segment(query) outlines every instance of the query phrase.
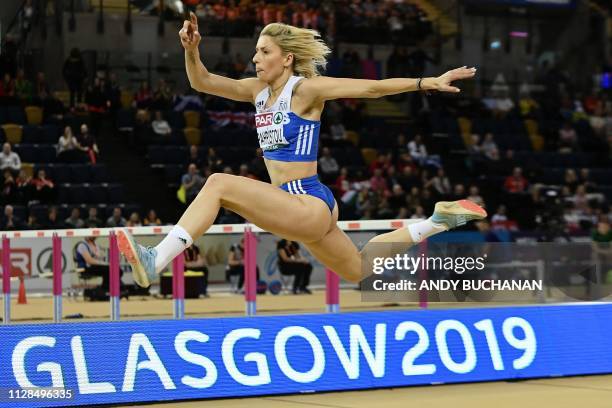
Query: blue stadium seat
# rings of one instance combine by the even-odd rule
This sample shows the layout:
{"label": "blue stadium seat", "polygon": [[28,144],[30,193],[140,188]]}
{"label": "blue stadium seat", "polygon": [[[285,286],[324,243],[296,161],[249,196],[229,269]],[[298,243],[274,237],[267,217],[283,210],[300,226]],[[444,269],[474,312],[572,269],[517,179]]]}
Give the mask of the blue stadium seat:
{"label": "blue stadium seat", "polygon": [[112,183],[114,184],[107,184],[108,203],[109,202],[116,203],[125,201],[124,200],[124,190],[122,185],[120,184]]}
{"label": "blue stadium seat", "polygon": [[70,202],[70,198],[71,190],[72,185],[69,183],[62,183],[64,184],[59,184],[57,191],[58,192],[57,199],[59,203],[65,203]]}
{"label": "blue stadium seat", "polygon": [[14,216],[18,217],[23,223],[27,222],[27,209],[25,206],[19,205],[13,205],[14,212]]}
{"label": "blue stadium seat", "polygon": [[90,186],[87,182],[82,184],[73,184],[69,189],[69,203],[76,204],[86,202],[88,203],[93,201],[89,193]]}
{"label": "blue stadium seat", "polygon": [[71,179],[73,183],[83,183],[91,181],[92,178],[90,172],[90,164],[74,164],[70,166],[71,172]]}
{"label": "blue stadium seat", "polygon": [[182,175],[186,172],[184,165],[166,165],[164,169],[165,179],[167,184],[173,186],[177,186],[180,184]]}
{"label": "blue stadium seat", "polygon": [[108,172],[108,168],[103,164],[98,164],[96,165],[92,165],[90,168],[92,175],[92,181],[96,183],[102,183],[110,181],[110,176]]}
{"label": "blue stadium seat", "polygon": [[6,109],[7,123],[13,123],[23,125],[27,123],[25,112],[21,106],[8,106]]}
{"label": "blue stadium seat", "polygon": [[55,164],[51,167],[53,171],[53,181],[56,183],[69,183],[71,180],[71,173],[69,165],[61,164]]}
{"label": "blue stadium seat", "polygon": [[122,109],[117,112],[117,128],[121,131],[128,131],[128,132],[132,130],[134,126],[134,122],[135,112],[131,110]]}
{"label": "blue stadium seat", "polygon": [[59,127],[55,125],[44,125],[41,127],[42,133],[42,140],[38,143],[53,144],[57,144],[60,136],[61,136],[61,131]]}
{"label": "blue stadium seat", "polygon": [[90,198],[85,202],[95,203],[97,204],[102,203],[106,203],[108,200],[107,188],[105,184],[89,184],[88,198]]}
{"label": "blue stadium seat", "polygon": [[23,130],[22,143],[25,144],[35,144],[41,142],[41,130],[39,126],[26,125],[21,129]]}
{"label": "blue stadium seat", "polygon": [[37,155],[37,149],[35,145],[25,144],[14,145],[14,150],[19,156],[22,162],[29,163],[35,163],[39,161]]}
{"label": "blue stadium seat", "polygon": [[149,163],[156,164],[161,163],[165,163],[165,148],[161,146],[157,145],[152,145],[148,146],[148,151],[147,155],[148,157]]}
{"label": "blue stadium seat", "polygon": [[57,157],[57,151],[55,146],[47,145],[35,145],[37,150],[38,156],[38,161],[45,163],[52,163],[56,161]]}

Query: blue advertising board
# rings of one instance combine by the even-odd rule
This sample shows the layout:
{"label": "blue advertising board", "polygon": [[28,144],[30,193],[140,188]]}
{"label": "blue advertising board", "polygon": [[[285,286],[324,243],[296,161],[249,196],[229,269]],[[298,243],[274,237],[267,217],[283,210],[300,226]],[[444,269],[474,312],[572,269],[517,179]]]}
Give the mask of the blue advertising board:
{"label": "blue advertising board", "polygon": [[403,386],[603,373],[612,373],[612,305],[607,304],[560,305],[350,313],[252,317],[83,323],[8,325],[0,328],[0,406],[17,407],[70,406],[190,399],[198,399]]}

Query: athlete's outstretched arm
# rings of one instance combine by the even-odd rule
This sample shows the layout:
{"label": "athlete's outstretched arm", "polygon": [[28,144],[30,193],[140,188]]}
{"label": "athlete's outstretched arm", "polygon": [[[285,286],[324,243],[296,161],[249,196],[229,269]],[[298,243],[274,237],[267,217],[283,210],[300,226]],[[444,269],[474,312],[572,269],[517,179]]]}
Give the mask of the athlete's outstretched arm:
{"label": "athlete's outstretched arm", "polygon": [[197,91],[238,101],[247,102],[253,102],[254,98],[254,91],[260,79],[255,78],[249,78],[237,80],[210,73],[201,61],[198,47],[201,39],[201,35],[198,31],[197,17],[192,13],[190,13],[190,20],[185,20],[182,28],[179,32],[179,36],[182,44],[185,49],[185,63],[187,74],[191,87]]}
{"label": "athlete's outstretched arm", "polygon": [[[406,92],[418,91],[417,85],[418,79],[406,78],[395,78],[379,80],[340,78],[321,76],[302,81],[301,91],[321,101],[343,98],[374,98]],[[445,92],[460,92],[459,88],[452,86],[453,81],[472,78],[476,72],[476,68],[469,68],[464,66],[447,72],[439,77],[427,77],[422,79],[420,86],[422,90],[435,90]]]}

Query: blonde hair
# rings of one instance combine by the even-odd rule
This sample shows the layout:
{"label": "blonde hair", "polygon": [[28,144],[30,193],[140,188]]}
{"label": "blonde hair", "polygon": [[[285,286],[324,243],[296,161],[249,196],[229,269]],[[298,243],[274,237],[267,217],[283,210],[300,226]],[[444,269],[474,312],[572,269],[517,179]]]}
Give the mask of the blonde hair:
{"label": "blonde hair", "polygon": [[320,69],[325,69],[327,62],[326,58],[331,52],[331,50],[320,37],[320,33],[316,30],[301,28],[282,23],[270,23],[264,27],[260,34],[270,36],[281,49],[284,54],[291,53],[294,55],[293,64],[293,70],[295,74],[309,78],[320,75]]}

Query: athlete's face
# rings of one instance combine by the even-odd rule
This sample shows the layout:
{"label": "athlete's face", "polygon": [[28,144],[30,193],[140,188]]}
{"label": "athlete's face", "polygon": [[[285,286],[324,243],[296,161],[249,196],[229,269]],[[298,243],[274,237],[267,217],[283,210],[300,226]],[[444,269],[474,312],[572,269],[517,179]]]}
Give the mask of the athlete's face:
{"label": "athlete's face", "polygon": [[281,48],[277,45],[271,37],[264,35],[258,39],[253,60],[258,78],[268,83],[272,83],[277,78],[282,75],[285,69],[290,69],[293,62],[293,54],[289,53],[284,55]]}

